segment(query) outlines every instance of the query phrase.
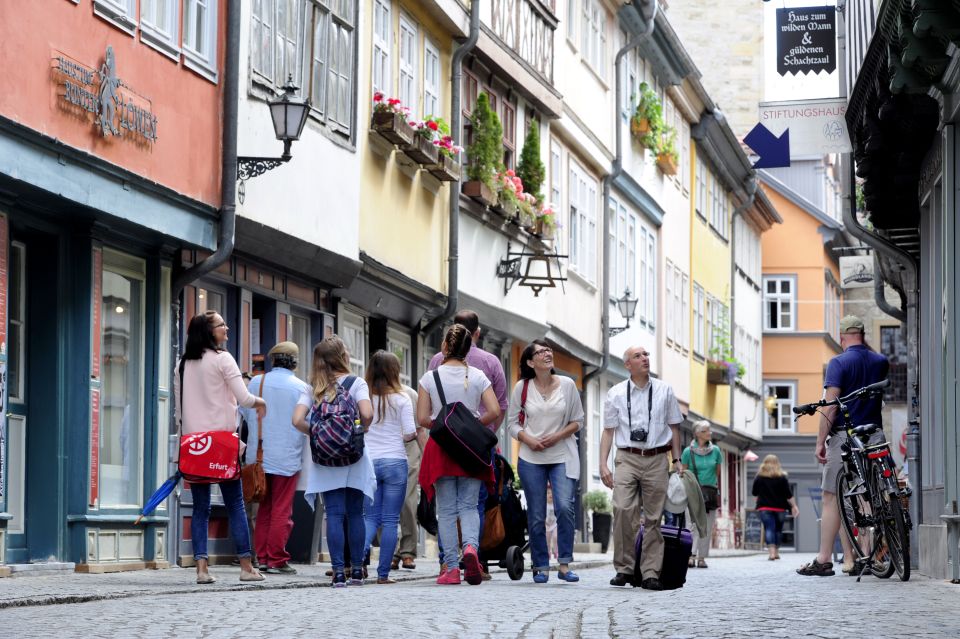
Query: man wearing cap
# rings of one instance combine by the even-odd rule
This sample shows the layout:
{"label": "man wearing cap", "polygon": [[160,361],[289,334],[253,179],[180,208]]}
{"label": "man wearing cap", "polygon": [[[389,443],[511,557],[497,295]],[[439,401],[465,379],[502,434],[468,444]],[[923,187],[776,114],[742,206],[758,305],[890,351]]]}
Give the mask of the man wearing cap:
{"label": "man wearing cap", "polygon": [[[834,436],[832,429],[835,419],[839,426],[842,420],[835,405],[822,409],[815,451],[817,461],[824,465],[822,484],[822,515],[819,553],[815,559],[796,571],[805,576],[834,576],[831,552],[841,524],[836,493],[836,480],[842,466],[840,447],[845,436]],[[844,352],[832,358],[828,365],[824,380],[824,399],[829,401],[848,394],[860,388],[887,379],[889,363],[886,357],[872,350],[865,342],[863,321],[857,316],[847,315],[840,322],[840,345]],[[852,401],[849,406],[851,420],[854,425],[882,424],[882,400],[877,398]],[[843,572],[850,572],[853,568],[851,543],[846,535],[840,535],[845,561]]]}
{"label": "man wearing cap", "polygon": [[[301,458],[306,437],[292,425],[293,411],[302,392],[309,392],[309,386],[295,376],[294,371],[298,367],[299,348],[294,342],[285,341],[277,344],[268,352],[268,361],[273,365],[269,372],[255,376],[248,386],[251,393],[263,397],[271,407],[271,411],[262,419],[263,464],[267,485],[267,492],[257,511],[254,539],[256,555],[264,572],[276,574],[295,574],[296,570],[288,564],[290,556],[285,547],[293,526],[291,515],[294,495],[301,466]],[[242,409],[249,428],[249,434],[246,460],[249,464],[255,460],[257,449],[257,416],[253,410]]]}

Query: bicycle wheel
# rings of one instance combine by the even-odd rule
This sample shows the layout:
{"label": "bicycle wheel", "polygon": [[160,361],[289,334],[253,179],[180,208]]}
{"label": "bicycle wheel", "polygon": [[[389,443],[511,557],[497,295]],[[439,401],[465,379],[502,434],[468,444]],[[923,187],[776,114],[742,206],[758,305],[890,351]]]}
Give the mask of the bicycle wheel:
{"label": "bicycle wheel", "polygon": [[892,494],[884,488],[884,483],[880,474],[881,470],[877,465],[874,469],[875,484],[877,485],[879,500],[883,509],[883,531],[891,561],[901,581],[908,581],[910,577],[910,540],[902,505],[898,495]]}
{"label": "bicycle wheel", "polygon": [[875,473],[870,478],[870,490],[864,497],[870,501],[869,512],[873,513],[871,518],[874,525],[872,532],[874,543],[873,559],[870,566],[870,572],[875,576],[882,579],[890,578],[894,573],[896,569],[895,565],[891,559],[891,553],[885,532],[886,528],[884,510],[881,499],[883,492],[883,483],[878,481],[879,475]]}
{"label": "bicycle wheel", "polygon": [[850,542],[857,560],[865,559],[872,550],[872,543],[865,527],[860,526],[864,521],[864,502],[862,495],[850,494],[854,488],[854,483],[844,468],[838,475],[836,483],[836,493],[842,526],[840,526]]}

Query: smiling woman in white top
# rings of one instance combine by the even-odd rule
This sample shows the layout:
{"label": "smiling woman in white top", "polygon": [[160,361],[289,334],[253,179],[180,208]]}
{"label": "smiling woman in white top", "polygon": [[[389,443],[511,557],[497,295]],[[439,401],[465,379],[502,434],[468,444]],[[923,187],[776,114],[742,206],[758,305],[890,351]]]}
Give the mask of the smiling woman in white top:
{"label": "smiling woman in white top", "polygon": [[557,523],[559,578],[567,582],[577,582],[580,578],[567,567],[572,560],[575,522],[575,497],[580,468],[575,435],[583,423],[584,414],[576,384],[571,378],[556,375],[553,369],[553,351],[545,340],[535,340],[522,353],[520,359],[520,380],[513,389],[508,416],[509,433],[520,442],[518,470],[527,503],[527,513],[534,581],[539,584],[548,582],[549,556],[546,534],[547,483],[551,486]]}
{"label": "smiling woman in white top", "polygon": [[369,556],[372,541],[378,529],[382,528],[377,584],[395,584],[389,577],[392,558],[396,548],[400,514],[406,492],[408,466],[405,442],[416,438],[416,427],[414,423],[412,402],[400,384],[400,362],[396,355],[380,349],[372,355],[367,368],[366,380],[370,390],[374,414],[374,420],[365,436],[366,450],[373,462],[376,476],[376,491],[373,506],[365,509],[364,517],[366,526],[365,556]]}

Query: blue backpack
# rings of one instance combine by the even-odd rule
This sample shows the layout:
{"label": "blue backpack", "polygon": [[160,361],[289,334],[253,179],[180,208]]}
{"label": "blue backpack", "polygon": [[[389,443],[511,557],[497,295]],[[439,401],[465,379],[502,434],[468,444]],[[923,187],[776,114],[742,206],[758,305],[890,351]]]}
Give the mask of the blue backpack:
{"label": "blue backpack", "polygon": [[317,464],[329,467],[342,467],[356,463],[362,457],[364,448],[363,428],[356,425],[360,417],[357,403],[348,391],[356,379],[356,376],[347,376],[342,383],[336,385],[335,396],[330,400],[315,401],[307,417],[310,430],[309,439],[313,461]]}

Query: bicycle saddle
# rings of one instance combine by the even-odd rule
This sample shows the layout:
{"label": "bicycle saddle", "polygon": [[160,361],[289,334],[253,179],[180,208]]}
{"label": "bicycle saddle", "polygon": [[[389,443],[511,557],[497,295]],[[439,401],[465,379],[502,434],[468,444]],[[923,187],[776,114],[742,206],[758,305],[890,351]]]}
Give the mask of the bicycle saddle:
{"label": "bicycle saddle", "polygon": [[865,424],[854,427],[851,432],[854,434],[861,436],[868,436],[881,429],[881,425],[877,424]]}

